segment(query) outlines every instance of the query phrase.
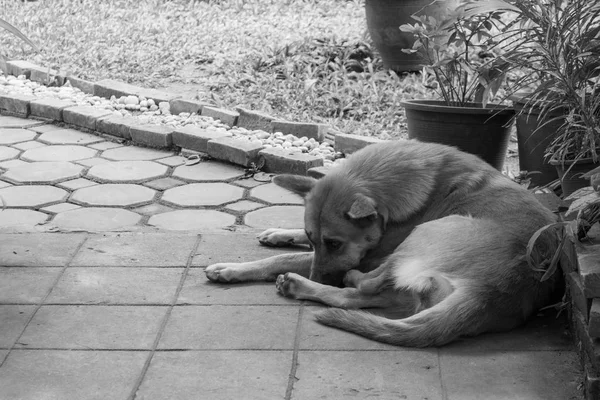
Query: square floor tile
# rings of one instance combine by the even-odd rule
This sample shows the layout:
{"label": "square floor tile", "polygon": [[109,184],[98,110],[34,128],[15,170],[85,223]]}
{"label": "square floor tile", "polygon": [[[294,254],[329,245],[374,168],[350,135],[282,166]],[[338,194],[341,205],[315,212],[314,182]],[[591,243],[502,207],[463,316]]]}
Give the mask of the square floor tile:
{"label": "square floor tile", "polygon": [[189,256],[193,249],[197,239],[197,235],[178,235],[170,233],[139,233],[129,234],[123,233],[121,234],[109,234],[94,236],[87,241],[73,261],[72,266],[108,266],[123,267],[128,266],[151,267],[185,267]]}
{"label": "square floor tile", "polygon": [[0,370],[1,399],[35,400],[48,399],[73,400],[116,400],[127,399],[134,388],[135,383],[142,371],[145,361],[148,356],[148,352],[134,352],[114,351],[108,352],[86,351],[28,350],[13,350]]}
{"label": "square floor tile", "polygon": [[398,350],[403,348],[371,340],[356,334],[345,331],[320,324],[315,319],[315,313],[324,307],[305,307],[303,313],[301,321],[302,325],[300,331],[301,332],[299,346],[300,349],[323,350]]}
{"label": "square floor tile", "polygon": [[216,305],[220,304],[233,305],[300,305],[299,301],[281,296],[277,292],[274,282],[259,282],[228,284],[223,284],[213,283],[208,280],[203,269],[193,268],[189,271],[176,304],[195,304]]}
{"label": "square floor tile", "polygon": [[17,339],[25,327],[29,319],[35,310],[37,306],[11,305],[0,305],[0,348],[10,348]]}
{"label": "square floor tile", "polygon": [[440,379],[437,350],[413,351],[408,350],[395,352],[391,351],[301,351],[298,356],[298,365],[292,398],[297,400],[310,399],[369,399],[373,398],[394,400],[401,399],[422,399],[435,400],[442,399],[442,391]]}
{"label": "square floor tile", "polygon": [[523,326],[507,332],[499,333],[490,333],[484,334],[474,337],[462,338],[446,346],[447,349],[466,350],[497,350],[501,351],[516,350],[524,351],[529,350],[570,350],[573,346],[569,331],[568,322],[566,317],[566,313],[557,318],[555,310],[549,309],[535,317]]}
{"label": "square floor tile", "polygon": [[556,400],[579,399],[577,387],[581,380],[582,373],[579,366],[578,355],[573,351],[515,351],[509,352],[487,351],[460,351],[441,348],[440,353],[440,360],[442,377],[448,400],[478,400],[484,398],[488,400],[520,399],[525,400]]}
{"label": "square floor tile", "polygon": [[17,267],[0,267],[0,303],[36,304],[41,302],[50,290],[52,286],[62,271],[62,268],[45,268],[29,267],[25,268]]}
{"label": "square floor tile", "polygon": [[168,307],[124,306],[42,306],[38,311],[21,337],[17,346],[29,348],[82,349],[151,349]]}
{"label": "square floor tile", "polygon": [[293,356],[290,351],[188,351],[184,352],[156,352],[136,397],[142,399],[166,399],[189,400],[205,399],[217,400],[246,399],[251,400],[284,399]]}
{"label": "square floor tile", "polygon": [[24,266],[57,267],[64,266],[70,260],[80,244],[85,238],[85,234],[31,233],[26,234],[0,234],[0,265],[3,266],[15,266],[19,267]]}
{"label": "square floor tile", "polygon": [[226,262],[243,262],[252,261],[286,253],[302,251],[309,251],[308,247],[284,248],[277,248],[260,245],[256,237],[259,232],[255,233],[249,234],[244,233],[216,234],[208,234],[202,235],[201,240],[192,263],[193,266],[207,266],[215,263]]}
{"label": "square floor tile", "polygon": [[148,268],[128,267],[124,268],[110,267],[71,267],[66,270],[46,301],[47,304],[171,304],[174,299],[184,268]]}
{"label": "square floor tile", "polygon": [[293,349],[299,307],[283,306],[176,306],[173,310],[159,344],[159,349]]}

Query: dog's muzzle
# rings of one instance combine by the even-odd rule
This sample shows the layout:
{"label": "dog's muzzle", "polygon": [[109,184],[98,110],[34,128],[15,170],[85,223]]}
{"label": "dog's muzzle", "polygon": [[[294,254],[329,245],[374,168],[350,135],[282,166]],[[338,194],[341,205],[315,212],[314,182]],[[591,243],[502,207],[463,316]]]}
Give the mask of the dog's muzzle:
{"label": "dog's muzzle", "polygon": [[310,280],[326,285],[337,287],[343,287],[343,279],[346,273],[345,271],[336,272],[318,273],[311,271],[309,278]]}

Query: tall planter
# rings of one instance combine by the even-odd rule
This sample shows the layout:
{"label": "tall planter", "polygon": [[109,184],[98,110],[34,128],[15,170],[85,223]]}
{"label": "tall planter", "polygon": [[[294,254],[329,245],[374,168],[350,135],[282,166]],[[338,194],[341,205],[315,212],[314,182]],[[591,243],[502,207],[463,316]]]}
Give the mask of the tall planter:
{"label": "tall planter", "polygon": [[508,146],[514,110],[500,105],[490,105],[486,108],[482,108],[474,104],[464,107],[447,106],[443,101],[429,100],[413,100],[400,103],[405,107],[408,129],[408,137],[427,142],[434,142],[454,146],[464,151],[478,156],[498,170],[502,170],[504,163]]}
{"label": "tall planter", "polygon": [[529,172],[539,172],[531,175],[531,183],[535,186],[542,186],[558,179],[557,169],[545,160],[545,156],[546,150],[563,124],[564,120],[558,119],[547,122],[548,118],[552,119],[560,115],[555,113],[545,119],[541,119],[540,114],[541,110],[537,107],[527,106],[525,99],[519,98],[513,99],[513,106],[517,114],[515,120],[518,143],[518,150],[520,169]]}
{"label": "tall planter", "polygon": [[429,0],[365,0],[366,21],[369,33],[375,47],[380,53],[384,66],[397,72],[416,71],[422,68],[422,60],[418,54],[406,54],[401,50],[411,48],[415,40],[413,34],[401,31],[399,27],[404,24],[414,24],[415,20],[410,17],[414,14],[422,14],[432,16],[439,20],[441,16],[445,15],[458,4],[458,0],[450,0],[433,2]]}

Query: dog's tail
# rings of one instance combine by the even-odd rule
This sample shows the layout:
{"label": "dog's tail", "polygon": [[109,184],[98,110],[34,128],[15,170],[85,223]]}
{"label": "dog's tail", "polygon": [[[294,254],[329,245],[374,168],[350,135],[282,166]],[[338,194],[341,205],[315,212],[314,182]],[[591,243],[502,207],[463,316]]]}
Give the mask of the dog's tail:
{"label": "dog's tail", "polygon": [[395,320],[379,316],[363,311],[332,308],[317,313],[316,317],[317,321],[326,325],[356,333],[370,339],[399,346],[418,347],[439,346],[447,343],[463,335],[470,335],[479,333],[483,322],[486,318],[483,306],[476,296],[470,296],[459,291],[454,291],[446,298],[432,307],[417,313],[407,318]]}

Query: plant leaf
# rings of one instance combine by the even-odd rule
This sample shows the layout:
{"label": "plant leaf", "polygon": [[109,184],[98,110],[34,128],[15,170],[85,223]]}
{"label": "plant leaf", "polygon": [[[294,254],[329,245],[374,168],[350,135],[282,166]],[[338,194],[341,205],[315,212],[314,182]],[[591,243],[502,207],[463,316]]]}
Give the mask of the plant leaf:
{"label": "plant leaf", "polygon": [[0,28],[2,28],[6,30],[26,43],[32,47],[35,51],[39,51],[38,47],[28,38],[18,29],[6,21],[0,18]]}

